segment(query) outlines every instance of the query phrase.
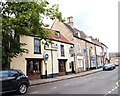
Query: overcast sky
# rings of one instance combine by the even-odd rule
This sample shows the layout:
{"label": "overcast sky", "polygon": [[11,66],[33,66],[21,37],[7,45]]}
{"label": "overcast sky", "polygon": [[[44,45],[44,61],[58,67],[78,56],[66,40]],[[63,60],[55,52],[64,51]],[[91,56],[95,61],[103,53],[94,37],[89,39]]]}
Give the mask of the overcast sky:
{"label": "overcast sky", "polygon": [[118,3],[120,0],[48,0],[52,5],[55,4],[59,4],[59,11],[62,12],[63,17],[68,18],[66,17],[73,16],[74,22],[74,27],[79,29],[80,30],[84,31],[86,34],[91,35],[95,38],[95,37],[100,38],[98,39],[109,47],[109,52],[117,52],[118,50]]}

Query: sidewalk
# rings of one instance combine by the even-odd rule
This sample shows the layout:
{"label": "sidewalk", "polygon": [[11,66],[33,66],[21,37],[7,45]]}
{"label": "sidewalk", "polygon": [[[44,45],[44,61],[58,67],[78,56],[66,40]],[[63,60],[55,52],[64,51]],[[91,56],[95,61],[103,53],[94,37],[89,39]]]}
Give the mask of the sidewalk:
{"label": "sidewalk", "polygon": [[94,73],[102,71],[102,68],[98,69],[96,69],[88,71],[75,74],[73,74],[62,76],[61,76],[58,77],[45,79],[33,80],[28,81],[30,82],[30,86],[32,86],[42,84],[53,82],[64,80],[74,78],[83,76]]}

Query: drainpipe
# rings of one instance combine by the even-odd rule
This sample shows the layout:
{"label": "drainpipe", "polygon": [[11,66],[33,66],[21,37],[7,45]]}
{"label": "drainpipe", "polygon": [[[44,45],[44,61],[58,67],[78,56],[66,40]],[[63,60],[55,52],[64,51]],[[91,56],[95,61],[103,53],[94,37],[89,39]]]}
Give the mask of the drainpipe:
{"label": "drainpipe", "polygon": [[96,50],[96,46],[95,44],[95,49],[96,61],[96,70],[98,66],[97,61],[97,54]]}
{"label": "drainpipe", "polygon": [[[77,64],[76,59],[77,61],[76,57],[75,50],[74,51],[74,68],[75,66],[74,70],[75,68],[74,72],[77,73],[76,70],[76,62]],[[75,46],[73,44],[73,48],[75,49]]]}
{"label": "drainpipe", "polygon": [[45,59],[45,77],[47,80],[47,61]]}
{"label": "drainpipe", "polygon": [[[51,55],[52,67],[52,79],[53,77],[53,52],[51,48]],[[52,47],[52,44],[51,45]]]}
{"label": "drainpipe", "polygon": [[[88,56],[86,51],[86,61],[87,69],[86,69],[88,72]],[[85,47],[87,50],[87,46],[85,41]]]}
{"label": "drainpipe", "polygon": [[90,64],[89,68],[90,67],[89,69],[91,69],[91,56],[90,51],[91,53],[91,47],[89,50],[89,54]]}

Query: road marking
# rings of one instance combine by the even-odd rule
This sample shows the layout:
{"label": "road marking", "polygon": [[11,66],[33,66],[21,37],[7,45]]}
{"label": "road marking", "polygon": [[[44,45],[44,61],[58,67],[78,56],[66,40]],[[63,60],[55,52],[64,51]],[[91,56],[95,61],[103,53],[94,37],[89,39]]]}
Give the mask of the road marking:
{"label": "road marking", "polygon": [[36,91],[34,92],[30,93],[33,94],[40,92],[38,91]]}
{"label": "road marking", "polygon": [[109,94],[119,87],[120,86],[116,86],[116,87],[111,90],[112,91],[107,92],[104,96],[108,95]]}
{"label": "road marking", "polygon": [[66,84],[63,86],[67,86],[71,84]]}
{"label": "road marking", "polygon": [[117,83],[116,81],[116,85],[119,86],[120,86],[118,83],[119,81],[120,83],[120,79]]}
{"label": "road marking", "polygon": [[109,91],[108,94],[112,92],[113,91]]}
{"label": "road marking", "polygon": [[51,89],[56,89],[58,87],[54,87]]}

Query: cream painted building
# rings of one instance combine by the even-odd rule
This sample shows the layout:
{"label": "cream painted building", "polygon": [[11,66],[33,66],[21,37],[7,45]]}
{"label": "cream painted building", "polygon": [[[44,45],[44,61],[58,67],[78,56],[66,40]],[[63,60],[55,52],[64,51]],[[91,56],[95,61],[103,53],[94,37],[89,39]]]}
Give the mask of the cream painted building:
{"label": "cream painted building", "polygon": [[98,41],[97,41],[90,36],[86,35],[83,31],[77,30],[79,29],[74,28],[73,18],[72,16],[67,18],[67,22],[66,23],[60,22],[56,19],[51,27],[52,30],[56,30],[61,32],[67,38],[73,43],[74,43],[74,51],[75,63],[74,61],[75,72],[77,73],[91,69],[93,69],[103,66],[103,56],[102,52],[103,54],[101,43]]}
{"label": "cream painted building", "polygon": [[[74,57],[72,56],[72,52],[73,53],[71,49],[74,47],[73,43],[72,43],[67,39],[59,32],[55,32],[58,34],[56,35],[52,33],[50,36],[51,41],[52,39],[53,44],[45,45],[45,41],[35,36],[20,36],[20,41],[21,43],[25,43],[27,44],[23,47],[29,50],[28,53],[25,53],[19,54],[19,56],[13,58],[11,64],[11,69],[19,69],[23,71],[27,76],[28,74],[29,79],[35,79],[46,78],[58,76],[62,75],[66,75],[74,72]],[[52,30],[51,32],[53,32]]]}
{"label": "cream painted building", "polygon": [[52,30],[56,30],[62,32],[60,33],[65,34],[63,35],[67,37],[65,38],[68,38],[74,45],[74,56],[75,60],[74,64],[75,72],[78,73],[86,70],[86,64],[85,60],[86,62],[85,58],[86,60],[84,51],[85,45],[85,41],[82,39],[86,36],[85,35],[82,31],[80,31],[77,29],[73,27],[73,18],[71,17],[69,17],[67,21],[67,23],[58,22],[60,21],[56,19],[51,28]]}

